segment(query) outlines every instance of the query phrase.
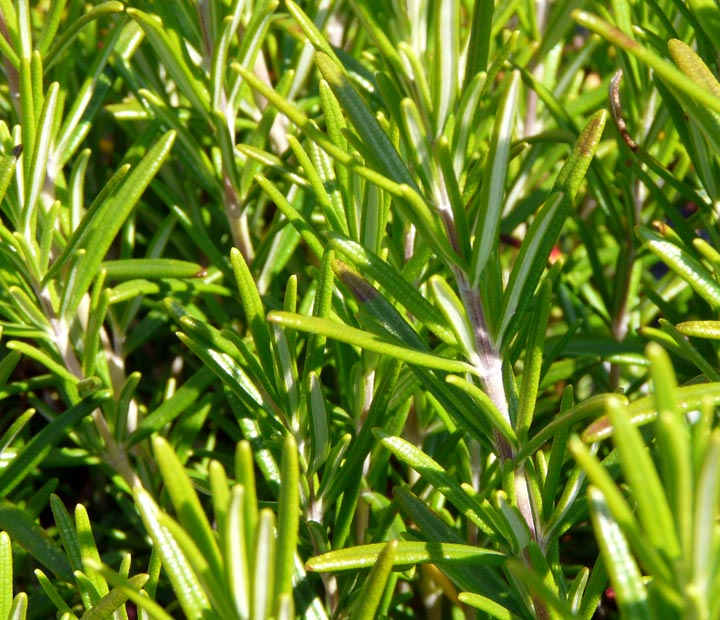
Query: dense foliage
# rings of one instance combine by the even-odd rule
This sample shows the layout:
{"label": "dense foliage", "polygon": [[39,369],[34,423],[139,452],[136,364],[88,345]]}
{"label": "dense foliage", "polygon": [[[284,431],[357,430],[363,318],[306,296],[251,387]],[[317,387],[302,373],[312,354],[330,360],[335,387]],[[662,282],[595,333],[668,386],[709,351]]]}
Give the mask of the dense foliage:
{"label": "dense foliage", "polygon": [[720,310],[720,7],[711,0],[516,1],[470,0],[198,0],[109,2],[0,0],[0,620],[140,618],[205,620],[323,618],[720,619],[720,549],[717,520],[720,486],[719,369]]}

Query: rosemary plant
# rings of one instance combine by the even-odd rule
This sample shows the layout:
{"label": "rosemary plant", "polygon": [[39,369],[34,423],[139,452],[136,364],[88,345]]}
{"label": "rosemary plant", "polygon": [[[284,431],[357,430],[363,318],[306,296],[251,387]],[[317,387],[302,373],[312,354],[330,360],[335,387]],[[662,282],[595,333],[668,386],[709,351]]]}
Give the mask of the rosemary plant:
{"label": "rosemary plant", "polygon": [[0,620],[206,619],[210,620],[426,618],[525,620],[615,618],[720,619],[718,515],[720,465],[718,341],[720,337],[720,201],[720,8],[709,0],[577,1],[181,0],[172,3],[0,0]]}

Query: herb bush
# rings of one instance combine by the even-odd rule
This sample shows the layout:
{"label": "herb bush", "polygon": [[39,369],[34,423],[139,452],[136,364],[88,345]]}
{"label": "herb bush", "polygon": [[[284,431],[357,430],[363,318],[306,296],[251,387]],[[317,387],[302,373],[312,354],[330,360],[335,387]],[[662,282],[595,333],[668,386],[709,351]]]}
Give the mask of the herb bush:
{"label": "herb bush", "polygon": [[2,60],[0,156],[0,620],[35,618],[279,619],[294,618],[718,618],[720,437],[714,417],[719,398],[720,148],[720,8],[709,0],[506,2],[460,0],[407,2],[370,0],[113,2],[0,0],[0,53]]}

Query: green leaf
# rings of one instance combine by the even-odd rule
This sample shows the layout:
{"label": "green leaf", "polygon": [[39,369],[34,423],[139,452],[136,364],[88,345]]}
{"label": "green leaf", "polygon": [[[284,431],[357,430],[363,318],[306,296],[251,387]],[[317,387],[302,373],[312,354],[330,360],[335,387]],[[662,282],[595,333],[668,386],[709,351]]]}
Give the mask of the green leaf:
{"label": "green leaf", "polygon": [[61,166],[69,162],[90,131],[105,99],[112,86],[112,81],[109,75],[105,73],[109,59],[114,54],[122,55],[127,52],[127,48],[123,49],[118,43],[123,41],[123,18],[113,28],[110,36],[103,41],[102,48],[94,57],[92,64],[87,70],[84,81],[77,93],[70,109],[65,115],[65,119],[60,128],[53,149],[53,156],[59,159]]}
{"label": "green leaf", "polygon": [[318,29],[312,21],[293,0],[286,0],[286,7],[298,24],[312,45],[318,50],[332,58],[336,63],[340,64],[340,61],[326,38]]}
{"label": "green leaf", "polygon": [[227,354],[206,348],[205,343],[197,342],[179,331],[176,336],[191,350],[222,380],[224,384],[246,404],[252,402],[252,408],[261,407],[271,414],[277,411],[275,402],[268,402],[264,396],[235,360]]}
{"label": "green leaf", "polygon": [[308,464],[308,473],[314,473],[324,464],[330,451],[330,445],[331,438],[329,418],[326,408],[326,400],[323,394],[319,378],[316,373],[311,372],[307,378],[306,392],[308,396],[309,424],[311,433],[311,457]]}
{"label": "green leaf", "polygon": [[[392,142],[339,66],[327,55],[322,52],[317,52],[314,59],[324,78],[329,84],[372,157],[371,166],[386,173],[389,178],[401,186],[407,186],[410,191],[417,192],[418,188]],[[426,206],[420,207],[420,203],[415,201],[413,212],[405,210],[405,214],[443,255],[452,259],[455,255]]]}
{"label": "green leaf", "polygon": [[646,590],[644,586],[641,573],[631,553],[627,542],[618,524],[614,519],[609,510],[603,494],[596,488],[591,487],[588,491],[592,519],[594,528],[610,578],[611,582],[614,587],[619,609],[624,617],[640,620],[649,620],[653,617],[650,612]]}
{"label": "green leaf", "polygon": [[74,522],[61,500],[56,494],[50,495],[50,504],[57,529],[68,560],[73,571],[80,571],[84,569],[81,549],[76,527]]}
{"label": "green leaf", "polygon": [[49,321],[40,308],[38,303],[29,297],[27,293],[22,288],[15,286],[8,287],[8,292],[12,299],[18,311],[21,311],[25,316],[27,323],[45,331],[50,331]]}
{"label": "green leaf", "polygon": [[676,535],[676,529],[669,505],[656,469],[639,432],[630,422],[627,409],[609,405],[609,416],[615,430],[613,442],[618,452],[625,479],[633,491],[638,518],[650,543],[662,550],[669,562],[674,562],[681,556],[681,550]]}
{"label": "green leaf", "polygon": [[[419,563],[431,563],[436,564],[453,563],[498,566],[505,562],[506,556],[495,551],[462,544],[434,542],[398,542],[393,561],[393,567],[406,568]],[[320,572],[352,570],[371,567],[377,563],[379,556],[388,543],[375,543],[377,544],[362,545],[334,551],[311,558],[306,562],[306,570]]]}
{"label": "green leaf", "polygon": [[[451,210],[454,230],[450,233],[453,245],[461,258],[465,261],[469,259],[471,249],[469,227],[467,219],[466,205],[461,193],[457,176],[461,171],[462,162],[456,166],[451,151],[449,142],[445,136],[441,136],[435,147],[435,155],[440,167],[439,189],[443,201],[447,200]],[[465,148],[466,144],[455,144],[456,153]],[[467,140],[467,135],[463,132],[462,140]],[[475,88],[476,93],[479,98],[479,89]]]}
{"label": "green leaf", "polygon": [[680,40],[676,39],[672,39],[668,41],[668,50],[673,60],[680,70],[696,84],[705,90],[720,98],[720,83],[699,56],[686,44]]}
{"label": "green leaf", "polygon": [[720,286],[713,277],[712,273],[708,269],[681,247],[664,238],[653,230],[640,225],[636,230],[638,236],[642,240],[646,247],[691,286],[693,290],[716,310],[720,308]]}
{"label": "green leaf", "polygon": [[[715,516],[720,496],[720,477],[718,473],[720,465],[720,433],[716,428],[710,437],[700,470],[696,488],[695,509],[695,517],[692,524],[693,534],[694,577],[700,582],[709,583],[715,580],[717,544],[717,532],[715,528]],[[714,596],[708,593],[711,604]]]}
{"label": "green leaf", "polygon": [[[43,278],[44,286],[55,277],[66,266],[87,240],[88,233],[92,230],[92,226],[97,214],[107,200],[116,190],[131,168],[130,164],[125,164],[118,169],[95,198],[82,219],[78,224],[59,256],[52,264]],[[80,211],[79,205],[76,210]]]}
{"label": "green leaf", "polygon": [[479,594],[467,592],[461,592],[458,596],[459,600],[463,603],[471,606],[484,612],[497,620],[513,620],[516,616],[511,612],[492,600]]}
{"label": "green leaf", "polygon": [[517,433],[522,439],[526,438],[533,420],[542,368],[545,338],[549,316],[551,309],[552,283],[545,279],[536,297],[536,311],[530,328],[526,350],[523,362],[523,369],[522,382],[519,394],[519,404],[516,419],[516,425]]}
{"label": "green leaf", "polygon": [[[231,496],[230,486],[226,471],[219,461],[215,460],[211,460],[208,467],[208,477],[215,524],[215,530],[219,533],[221,554],[223,552],[222,543],[222,536],[226,528],[227,512],[229,507]],[[225,556],[223,561],[227,562]]]}
{"label": "green leaf", "polygon": [[30,163],[30,169],[25,171],[26,177],[23,210],[23,229],[27,235],[33,236],[37,226],[38,210],[37,202],[47,173],[50,148],[57,128],[54,123],[60,85],[55,81],[48,89],[38,121],[34,144],[32,146],[32,157]]}
{"label": "green leaf", "polygon": [[222,574],[222,558],[214,534],[192,484],[181,462],[167,441],[162,437],[155,435],[152,442],[159,469],[179,521],[207,560],[213,573],[217,575]]}
{"label": "green leaf", "polygon": [[53,543],[45,532],[25,510],[18,508],[15,504],[3,499],[0,503],[0,530],[4,530],[14,542],[22,547],[36,560],[52,572],[56,578],[71,582],[73,578],[72,570],[62,550]]}
{"label": "green leaf", "polygon": [[159,509],[152,498],[144,489],[136,488],[134,492],[135,502],[146,529],[153,541],[154,546],[162,559],[163,567],[166,573],[185,615],[188,619],[197,620],[210,617],[210,604],[200,584],[196,575],[185,556],[180,550],[177,542],[164,525],[159,521]]}
{"label": "green leaf", "polygon": [[2,202],[5,198],[6,193],[15,173],[18,156],[13,152],[9,154],[4,154],[0,160],[0,202]]}
{"label": "green leaf", "polygon": [[13,574],[12,551],[10,538],[5,531],[0,531],[0,618],[4,619],[8,617],[12,605],[13,593]]}
{"label": "green leaf", "polygon": [[252,576],[250,564],[250,558],[254,534],[254,527],[247,527],[245,515],[246,508],[245,504],[248,491],[241,485],[235,485],[232,490],[230,503],[227,514],[226,525],[223,535],[224,544],[223,549],[225,561],[227,583],[238,613],[241,618],[247,618],[250,614],[251,602],[250,597]]}
{"label": "green leaf", "polygon": [[[442,571],[460,588],[482,594],[487,597],[491,604],[505,610],[509,610],[518,615],[522,614],[519,602],[515,598],[498,572],[493,566],[459,564],[455,563],[442,564]],[[416,496],[406,487],[396,487],[393,491],[394,497],[403,514],[416,525],[426,540],[462,544],[463,541],[457,530],[450,526],[429,508],[426,501],[422,500]]]}
{"label": "green leaf", "polygon": [[398,113],[404,132],[404,142],[411,146],[408,156],[418,176],[422,186],[429,190],[437,185],[437,165],[431,156],[423,122],[420,112],[412,99],[406,97],[401,101]]}
{"label": "green leaf", "polygon": [[[104,2],[92,7],[85,12],[64,31],[61,37],[57,38],[44,56],[45,67],[46,71],[63,57],[63,53],[80,34],[85,27],[92,22],[107,15],[123,12],[125,8],[122,2],[114,1]],[[49,42],[45,39],[39,48],[42,52],[47,47]]]}
{"label": "green leaf", "polygon": [[277,620],[292,620],[296,619],[294,601],[291,594],[283,594],[277,602],[277,608],[278,610],[276,616]]}
{"label": "green leaf", "polygon": [[[47,53],[50,46],[55,38],[66,3],[63,1],[53,3],[46,16],[42,31],[37,41],[37,48],[44,57]],[[0,614],[0,619],[6,617]]]}
{"label": "green leaf", "polygon": [[276,556],[275,522],[274,513],[268,509],[262,509],[259,513],[255,552],[253,562],[253,575],[252,586],[253,606],[251,619],[256,620],[263,620],[271,616],[275,607],[273,599],[274,587],[275,562]]}
{"label": "green leaf", "polygon": [[614,401],[623,404],[627,402],[627,398],[619,394],[602,394],[591,397],[563,412],[551,422],[538,431],[520,450],[516,456],[516,463],[520,462],[533,454],[563,429],[567,429],[575,423],[588,417],[592,417],[605,412],[609,402]]}
{"label": "green leaf", "polygon": [[386,341],[375,335],[343,324],[333,320],[317,317],[311,317],[279,311],[274,311],[268,314],[268,321],[293,329],[318,334],[357,346],[363,349],[383,354],[404,361],[409,364],[457,373],[469,373],[478,375],[478,370],[466,363],[411,349]]}
{"label": "green leaf", "polygon": [[210,73],[211,93],[211,109],[217,111],[222,109],[222,98],[224,91],[225,74],[227,70],[228,62],[228,52],[232,38],[240,24],[242,10],[244,6],[242,2],[235,2],[231,14],[224,17],[222,24],[222,31],[216,40],[212,58],[212,65]]}
{"label": "green leaf", "polygon": [[399,542],[394,540],[387,543],[380,552],[359,594],[358,604],[351,616],[355,620],[373,620],[376,616],[376,612],[380,603],[392,570]]}
{"label": "green leaf", "polygon": [[[249,84],[297,125],[309,138],[315,142],[333,158],[367,180],[388,192],[394,197],[398,198],[396,205],[407,220],[413,223],[437,252],[451,262],[457,262],[457,258],[438,222],[421,196],[414,187],[405,183],[399,183],[379,172],[362,165],[356,158],[337,146],[305,115],[252,73],[235,63],[231,67],[238,72]],[[343,82],[344,78],[341,71],[335,67],[337,77]]]}
{"label": "green leaf", "polygon": [[[153,620],[173,620],[172,616],[165,612],[162,606],[149,598],[147,591],[149,590],[146,586],[146,592],[142,592],[136,587],[132,581],[103,565],[95,565],[91,567],[102,575],[110,583],[117,589],[121,590],[127,597],[127,598],[135,603],[139,610],[145,610]],[[136,575],[133,579],[138,579],[144,575]]]}
{"label": "green leaf", "polygon": [[176,132],[177,138],[176,152],[178,157],[198,178],[203,187],[214,194],[217,190],[217,181],[214,175],[212,163],[197,139],[188,129],[173,109],[160,97],[145,89],[140,89],[138,94],[143,102],[147,104],[156,118],[171,130]]}
{"label": "green leaf", "polygon": [[162,295],[188,293],[203,293],[227,298],[232,294],[229,288],[213,284],[207,284],[202,280],[195,278],[191,280],[182,280],[166,279],[161,282],[139,279],[123,282],[107,290],[108,304],[114,305],[146,295]]}
{"label": "green leaf", "polygon": [[101,391],[93,394],[67,410],[34,435],[21,452],[0,474],[0,498],[4,498],[23,481],[28,474],[43,461],[59,442],[66,438],[69,430],[74,428],[88,415],[98,408],[102,402],[110,396],[109,391]]}
{"label": "green leaf", "polygon": [[[415,469],[425,480],[431,484],[454,505],[462,514],[483,531],[488,533],[493,532],[490,519],[487,514],[487,508],[470,496],[461,486],[454,477],[450,476],[437,462],[410,443],[399,437],[392,437],[378,430],[374,433],[379,437],[383,446],[389,450],[400,460]],[[398,558],[402,554],[398,551]]]}
{"label": "green leaf", "polygon": [[13,604],[8,615],[8,620],[25,620],[28,607],[28,596],[24,593],[18,593],[13,600]]}
{"label": "green leaf", "polygon": [[482,362],[476,352],[475,340],[467,313],[464,306],[445,279],[438,275],[434,275],[429,279],[430,290],[436,306],[438,306],[444,317],[445,323],[449,325],[455,336],[456,341],[462,348],[464,355],[478,368],[482,367]]}
{"label": "green leaf", "polygon": [[408,312],[446,343],[452,346],[457,346],[457,340],[442,314],[423,296],[421,292],[398,271],[375,254],[353,241],[333,235],[329,246],[346,258],[364,275],[377,281],[385,290],[386,294],[391,296],[404,306]]}
{"label": "green leaf", "polygon": [[492,37],[491,33],[493,24],[494,2],[490,0],[475,0],[473,4],[472,19],[466,59],[465,75],[462,88],[467,89],[471,81],[478,73],[486,71]]}
{"label": "green leaf", "polygon": [[261,364],[267,376],[271,378],[275,376],[275,366],[270,329],[265,316],[265,311],[256,284],[245,260],[239,250],[232,248],[231,253],[231,261],[249,327]]}
{"label": "green leaf", "polygon": [[327,188],[334,184],[334,178],[329,178],[328,174],[330,170],[328,156],[323,153],[314,145],[315,154],[321,153],[323,155],[315,158],[318,163],[325,164],[318,169],[295,136],[288,136],[288,141],[292,150],[303,169],[313,191],[318,205],[326,217],[331,229],[347,236],[348,232],[347,224],[341,205],[331,199]]}
{"label": "green leaf", "polygon": [[144,259],[128,259],[103,262],[100,268],[106,270],[106,279],[111,280],[127,280],[137,278],[155,279],[166,278],[190,278],[199,277],[204,274],[204,269],[200,264],[174,259],[146,258]]}
{"label": "green leaf", "polygon": [[244,499],[241,505],[243,509],[244,513],[245,532],[246,540],[250,541],[254,535],[258,517],[258,510],[256,493],[255,474],[253,463],[253,454],[250,445],[248,441],[239,441],[236,447],[235,454],[235,478],[238,484],[242,486],[245,494]]}
{"label": "green leaf", "polygon": [[439,135],[443,132],[450,114],[454,112],[453,107],[457,97],[460,63],[459,53],[460,41],[460,20],[458,3],[452,2],[433,3],[434,12],[431,18],[434,25],[432,34],[435,46],[434,61],[431,74],[433,81],[433,100],[435,108],[435,136]]}
{"label": "green leaf", "polygon": [[720,114],[720,99],[703,88],[699,89],[694,81],[672,65],[613,26],[594,15],[583,11],[575,10],[572,14],[574,19],[581,25],[598,34],[613,44],[621,48],[649,66],[670,88],[688,96],[716,113]]}
{"label": "green leaf", "polygon": [[31,161],[33,153],[33,147],[35,143],[37,113],[40,109],[42,102],[36,102],[32,82],[33,75],[32,66],[30,62],[30,52],[28,48],[27,52],[21,49],[20,68],[19,74],[20,82],[20,95],[19,100],[21,115],[24,120],[21,126],[21,143],[23,146],[22,154],[23,158],[22,167],[23,170],[31,170]]}
{"label": "green leaf", "polygon": [[75,510],[75,519],[78,545],[84,569],[92,585],[99,596],[103,596],[108,594],[109,590],[106,582],[103,577],[85,566],[85,564],[88,560],[100,563],[100,556],[93,535],[89,517],[85,508],[82,504],[77,504]]}
{"label": "green leaf", "polygon": [[7,2],[3,2],[2,10],[8,31],[9,41],[5,36],[1,37],[2,41],[0,44],[0,51],[7,59],[14,69],[19,69],[21,63],[18,55],[13,48],[13,45],[18,46],[16,26],[17,22],[14,3]]}
{"label": "green leaf", "polygon": [[185,559],[187,566],[191,567],[198,579],[203,592],[208,598],[211,608],[216,611],[217,615],[226,617],[232,614],[233,605],[230,599],[222,576],[214,572],[208,561],[206,554],[201,550],[188,532],[176,521],[163,512],[159,512],[157,516],[159,522],[167,531],[172,538]]}
{"label": "green leaf", "polygon": [[[14,351],[6,354],[0,361],[0,386],[5,386],[8,380],[12,374],[21,358],[22,354],[18,351]],[[8,434],[6,429],[0,441],[0,447],[4,447],[9,444],[10,439],[6,444],[6,437],[12,437],[12,434]]]}
{"label": "green leaf", "polygon": [[296,441],[292,435],[288,433],[284,443],[281,464],[281,486],[278,501],[277,536],[274,587],[274,602],[279,603],[281,596],[287,594],[292,596],[292,582],[294,561],[298,539],[298,531],[300,520],[300,475],[298,454]]}
{"label": "green leaf", "polygon": [[565,601],[559,598],[554,590],[549,588],[546,582],[531,568],[517,560],[513,559],[508,561],[508,569],[515,579],[524,582],[532,594],[535,607],[543,617],[551,618],[552,620],[571,619],[575,617]]}
{"label": "green leaf", "polygon": [[171,422],[196,403],[209,385],[212,383],[214,376],[211,370],[203,366],[182,385],[173,395],[144,417],[129,439],[129,445],[133,445],[149,436]]}
{"label": "green leaf", "polygon": [[278,188],[277,186],[261,175],[256,175],[255,180],[273,201],[285,217],[292,225],[304,241],[313,252],[318,259],[322,258],[324,252],[323,243],[318,235],[307,221]]}
{"label": "green leaf", "polygon": [[[387,428],[392,420],[387,414],[391,408],[390,403],[398,381],[401,363],[394,360],[384,372],[379,384],[376,388],[363,425],[349,447],[347,454],[336,477],[330,482],[323,481],[321,489],[324,499],[329,503],[335,502],[341,493],[351,494],[347,490],[355,485],[359,491],[359,482],[362,476],[363,465],[375,442],[372,431],[376,427]],[[328,488],[323,488],[326,483]]]}
{"label": "green leaf", "polygon": [[71,609],[63,599],[59,593],[55,584],[49,580],[42,570],[36,569],[34,573],[39,582],[42,589],[60,612],[65,613],[71,613]]}
{"label": "green leaf", "polygon": [[[577,437],[571,437],[569,444],[570,451],[588,476],[591,483],[602,496],[602,502],[612,514],[613,526],[621,529],[623,533],[630,541],[635,552],[647,571],[655,576],[660,585],[664,583],[672,583],[672,577],[669,567],[658,548],[650,544],[645,534],[640,527],[630,507],[608,472]],[[608,558],[603,554],[605,562],[609,562]]]}
{"label": "green leaf", "polygon": [[489,397],[477,386],[460,377],[453,375],[448,375],[446,380],[449,384],[457,386],[465,392],[477,405],[479,410],[488,421],[493,428],[498,433],[514,446],[517,445],[517,437],[515,431],[510,424],[508,420],[498,409]]}
{"label": "green leaf", "polygon": [[166,29],[162,21],[157,15],[149,14],[134,8],[127,8],[126,13],[138,23],[142,29],[178,88],[188,100],[196,111],[200,113],[211,124],[209,113],[210,96],[204,84],[196,78],[187,63],[182,41],[173,35],[171,30]]}
{"label": "green leaf", "polygon": [[[111,617],[115,611],[122,607],[129,597],[126,591],[120,587],[115,587],[100,599],[91,609],[84,613],[80,620],[105,620]],[[132,587],[140,590],[148,580],[149,576],[144,574],[140,574],[128,579],[128,584]]]}
{"label": "green leaf", "polygon": [[70,385],[76,386],[80,380],[75,376],[62,365],[47,354],[36,347],[24,342],[16,340],[10,340],[6,345],[8,349],[19,352],[41,364],[53,373],[57,378],[67,382]]}
{"label": "green leaf", "polygon": [[124,444],[128,433],[129,417],[131,414],[135,392],[141,380],[142,376],[139,372],[133,372],[128,376],[123,384],[117,397],[117,404],[115,413],[114,428],[114,435],[118,443]]}
{"label": "green leaf", "polygon": [[81,233],[83,237],[82,247],[85,251],[85,256],[81,260],[81,268],[69,294],[65,310],[65,318],[73,317],[81,300],[87,292],[107,252],[125,221],[152,180],[167,158],[175,138],[175,132],[168,132],[151,147],[144,157],[119,184],[115,190],[92,215],[92,219]]}
{"label": "green leaf", "polygon": [[720,374],[704,355],[699,352],[683,334],[665,319],[659,319],[658,322],[661,328],[662,332],[668,334],[677,348],[671,349],[681,356],[684,357],[694,364],[705,374],[707,378],[713,381],[720,381]]}
{"label": "green leaf", "polygon": [[559,173],[549,197],[539,214],[533,221],[521,247],[520,252],[513,267],[507,287],[503,295],[499,333],[499,341],[508,343],[512,335],[508,329],[512,321],[517,322],[522,316],[533,295],[559,233],[569,212],[601,137],[608,114],[602,109],[594,115],[583,130],[576,142],[572,153]]}
{"label": "green leaf", "polygon": [[[720,406],[720,382],[714,382],[695,385],[682,386],[675,390],[675,399],[678,413],[685,414],[694,410],[701,410],[705,406]],[[636,426],[648,423],[656,419],[657,415],[657,410],[653,396],[647,396],[631,402],[629,406],[631,424]],[[597,442],[612,435],[613,429],[607,417],[603,416],[587,427],[582,434],[582,440],[587,443]]]}
{"label": "green leaf", "polygon": [[[358,318],[367,325],[369,330],[378,332],[382,335],[387,334],[390,339],[421,351],[427,351],[428,347],[393,305],[388,302],[383,295],[356,272],[340,260],[331,260],[332,268],[338,278],[348,289],[359,305],[361,312]],[[333,252],[329,252],[325,255],[332,257]],[[366,314],[373,319],[367,321]]]}
{"label": "green leaf", "polygon": [[473,256],[471,260],[471,280],[476,288],[491,254],[497,250],[499,238],[498,232],[504,204],[505,187],[516,114],[520,77],[518,71],[513,71],[498,108],[497,114],[480,192],[477,221],[474,229]]}

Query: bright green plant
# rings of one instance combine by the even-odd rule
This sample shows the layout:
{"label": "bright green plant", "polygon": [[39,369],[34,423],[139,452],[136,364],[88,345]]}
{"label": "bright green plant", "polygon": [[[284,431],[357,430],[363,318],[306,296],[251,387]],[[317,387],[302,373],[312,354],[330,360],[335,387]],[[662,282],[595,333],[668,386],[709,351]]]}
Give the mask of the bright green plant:
{"label": "bright green plant", "polygon": [[[655,344],[648,349],[655,389],[655,409],[658,415],[655,425],[656,444],[652,454],[647,451],[640,433],[632,424],[632,408],[621,404],[612,405],[609,411],[618,460],[630,490],[636,515],[620,489],[580,439],[575,438],[570,447],[585,470],[593,486],[588,490],[591,514],[605,564],[616,592],[619,607],[623,617],[644,618],[663,618],[718,617],[716,564],[718,539],[715,523],[720,496],[720,483],[718,479],[719,437],[712,424],[713,408],[706,396],[690,405],[681,398],[667,354]],[[697,407],[693,420],[687,417],[688,407]]]}
{"label": "bright green plant", "polygon": [[11,542],[9,537],[6,532],[0,532],[0,571],[2,574],[2,581],[0,587],[0,618],[11,620],[25,620],[27,611],[27,595],[24,593],[17,593],[13,598],[13,570]]}
{"label": "bright green plant", "polygon": [[[284,445],[280,473],[282,478],[276,515],[271,509],[258,507],[253,476],[252,456],[247,442],[239,444],[236,452],[235,473],[236,483],[230,488],[225,470],[216,460],[209,464],[210,491],[217,531],[213,531],[181,462],[168,443],[158,437],[153,443],[161,474],[177,516],[177,521],[169,517],[145,490],[136,489],[135,500],[143,521],[186,617],[221,618],[295,618],[295,604],[301,608],[303,617],[325,617],[321,606],[311,598],[293,597],[293,577],[302,578],[303,572],[296,553],[299,518],[299,472],[297,448],[289,434]],[[155,603],[137,595],[133,599],[153,617],[160,616]]]}
{"label": "bright green plant", "polygon": [[[228,0],[166,3],[0,0],[0,334],[0,576],[0,618],[48,618],[219,618],[592,618],[610,583],[622,617],[716,618],[717,437],[720,234],[717,227],[720,12],[712,2],[494,2],[488,0],[428,2]],[[77,505],[74,521],[63,505]]]}

